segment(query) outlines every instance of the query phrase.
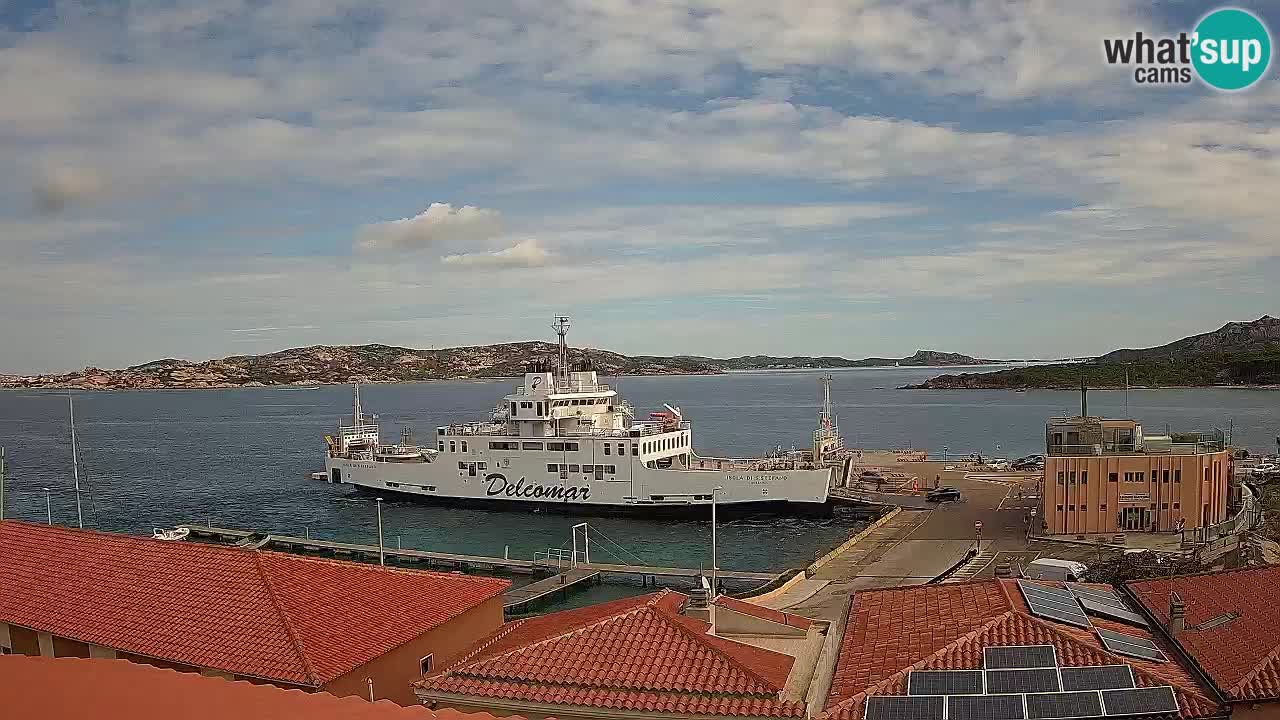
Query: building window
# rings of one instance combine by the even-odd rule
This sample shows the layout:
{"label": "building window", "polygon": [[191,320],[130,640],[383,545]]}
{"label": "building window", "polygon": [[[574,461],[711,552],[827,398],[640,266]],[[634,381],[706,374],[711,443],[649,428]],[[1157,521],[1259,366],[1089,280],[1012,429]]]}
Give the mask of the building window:
{"label": "building window", "polygon": [[1141,483],[1145,481],[1144,480],[1145,472],[1141,471],[1135,472],[1135,482]]}
{"label": "building window", "polygon": [[1107,506],[1104,502],[1103,504],[1100,504],[1099,509],[1101,512],[1105,512],[1107,510]]}
{"label": "building window", "polygon": [[526,441],[522,443],[522,449],[527,450],[532,450],[539,451],[543,449],[543,444],[540,442],[534,442]]}
{"label": "building window", "polygon": [[1170,479],[1170,472],[1167,468],[1162,471],[1162,483],[1169,483]]}
{"label": "building window", "polygon": [[1057,482],[1061,485],[1065,484],[1065,471],[1058,471],[1057,476]]}
{"label": "building window", "polygon": [[1075,484],[1076,482],[1076,471],[1071,471],[1069,474],[1069,480],[1070,484]]}
{"label": "building window", "polygon": [[1166,503],[1162,503],[1162,509],[1166,510],[1169,509],[1169,503],[1165,502]]}
{"label": "building window", "polygon": [[423,676],[430,674],[433,668],[433,656],[431,653],[420,659],[420,671]]}
{"label": "building window", "polygon": [[1070,504],[1068,507],[1070,512],[1074,512],[1075,510],[1075,506],[1074,504]]}
{"label": "building window", "polygon": [[611,445],[606,442],[603,446],[603,452],[606,456],[611,454]]}
{"label": "building window", "polygon": [[1110,472],[1108,478],[1109,482],[1113,483],[1118,482],[1118,473],[1114,472]]}
{"label": "building window", "polygon": [[1174,469],[1174,483],[1181,483],[1181,469]]}
{"label": "building window", "polygon": [[1180,508],[1180,503],[1178,502],[1174,502],[1172,506],[1174,510],[1179,510]]}
{"label": "building window", "polygon": [[1080,484],[1087,484],[1087,471],[1081,471],[1080,478]]}
{"label": "building window", "polygon": [[1063,505],[1059,504],[1056,507],[1057,511],[1059,512],[1063,511]]}
{"label": "building window", "polygon": [[1133,480],[1133,473],[1131,472],[1125,472],[1125,476],[1124,478],[1125,482],[1132,482]]}

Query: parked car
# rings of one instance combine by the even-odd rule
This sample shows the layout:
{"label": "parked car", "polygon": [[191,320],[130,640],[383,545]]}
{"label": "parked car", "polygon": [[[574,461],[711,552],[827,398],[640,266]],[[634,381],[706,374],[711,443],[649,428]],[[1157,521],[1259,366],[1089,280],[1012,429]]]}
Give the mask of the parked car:
{"label": "parked car", "polygon": [[961,499],[961,494],[958,488],[950,486],[945,486],[928,492],[925,499],[930,502],[957,501]]}

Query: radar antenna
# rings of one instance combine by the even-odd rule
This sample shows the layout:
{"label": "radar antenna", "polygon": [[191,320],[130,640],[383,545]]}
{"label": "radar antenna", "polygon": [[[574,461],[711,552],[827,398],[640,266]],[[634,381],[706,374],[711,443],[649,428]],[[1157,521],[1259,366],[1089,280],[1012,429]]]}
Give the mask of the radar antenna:
{"label": "radar antenna", "polygon": [[568,357],[568,352],[566,340],[567,331],[570,326],[569,316],[555,316],[555,324],[551,327],[556,333],[558,337],[558,361],[560,373],[562,381],[567,382],[569,374]]}

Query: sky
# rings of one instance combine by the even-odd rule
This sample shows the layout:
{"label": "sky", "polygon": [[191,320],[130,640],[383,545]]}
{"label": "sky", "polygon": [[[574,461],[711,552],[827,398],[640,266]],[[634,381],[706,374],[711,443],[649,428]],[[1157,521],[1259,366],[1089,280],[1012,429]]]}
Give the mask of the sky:
{"label": "sky", "polygon": [[[1275,64],[1252,89],[1226,94],[1198,84],[1150,88],[1103,61],[1103,38],[1188,30],[1215,4],[1102,1],[744,0],[443,0],[190,0],[56,3],[0,1],[0,374],[120,366],[166,357],[202,359],[308,345],[377,342],[422,348],[550,338],[552,315],[570,315],[570,343],[644,354],[905,356],[922,347],[988,357],[1072,357],[1155,344],[1280,311],[1280,93]],[[1239,3],[1280,28],[1280,0]]]}

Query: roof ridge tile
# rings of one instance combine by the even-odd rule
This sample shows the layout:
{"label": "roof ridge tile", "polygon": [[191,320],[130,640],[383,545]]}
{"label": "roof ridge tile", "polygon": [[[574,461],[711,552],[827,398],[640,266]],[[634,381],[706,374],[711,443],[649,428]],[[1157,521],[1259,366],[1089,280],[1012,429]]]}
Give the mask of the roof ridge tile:
{"label": "roof ridge tile", "polygon": [[[661,615],[666,622],[691,638],[700,645],[715,653],[720,658],[766,687],[773,688],[775,683],[759,672],[725,652],[714,643],[707,641],[708,636],[724,642],[732,642],[749,647],[754,647],[730,639],[717,636],[708,632],[696,633],[681,622],[678,617],[663,608],[655,607],[654,611]],[[775,688],[774,692],[781,692],[783,688]]]}
{"label": "roof ridge tile", "polygon": [[283,627],[297,655],[304,673],[309,682],[318,687],[323,684],[311,664],[303,647],[292,626],[292,620],[288,615],[276,594],[276,590],[263,563],[261,554],[256,550],[252,551],[254,563],[262,580],[268,596],[281,621]]}

